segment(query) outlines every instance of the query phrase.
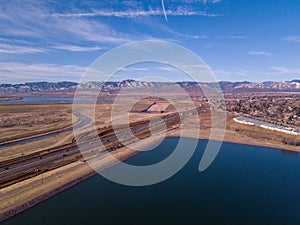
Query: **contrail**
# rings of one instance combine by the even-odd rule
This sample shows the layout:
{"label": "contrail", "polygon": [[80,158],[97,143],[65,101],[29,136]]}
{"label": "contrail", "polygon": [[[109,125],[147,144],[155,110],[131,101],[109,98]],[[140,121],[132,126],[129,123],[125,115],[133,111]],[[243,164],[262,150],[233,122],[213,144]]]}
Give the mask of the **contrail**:
{"label": "contrail", "polygon": [[165,10],[164,1],[165,0],[162,0],[162,5],[164,16],[166,21],[168,21],[167,15]]}

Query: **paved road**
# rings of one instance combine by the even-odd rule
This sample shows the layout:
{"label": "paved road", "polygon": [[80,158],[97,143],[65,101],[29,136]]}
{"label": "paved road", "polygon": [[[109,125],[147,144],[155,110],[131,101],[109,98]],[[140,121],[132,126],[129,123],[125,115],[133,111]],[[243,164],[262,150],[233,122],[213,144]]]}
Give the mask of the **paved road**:
{"label": "paved road", "polygon": [[[0,180],[13,175],[20,174],[26,171],[33,171],[43,166],[49,165],[58,160],[74,155],[81,153],[90,152],[92,149],[99,148],[99,141],[92,141],[80,145],[80,153],[78,146],[73,146],[62,149],[42,156],[37,156],[28,160],[13,164],[8,166],[0,167]],[[133,127],[129,130],[122,130],[122,132],[116,134],[112,133],[112,134],[106,137],[102,137],[101,140],[102,144],[113,143],[122,137],[122,143],[125,145],[131,144],[135,140],[130,134],[139,134],[139,133],[152,128],[156,129],[156,132],[160,132],[163,130],[169,129],[164,125],[168,122],[179,119],[182,116],[187,116],[191,113],[195,113],[201,110],[207,108],[205,107],[202,108],[198,108],[194,110],[189,110],[184,112],[171,114],[165,117],[153,122],[149,123],[142,123],[137,125]],[[102,154],[106,154],[107,150],[104,148],[92,153],[98,156]],[[90,122],[90,121],[86,116],[84,122],[79,125],[76,129],[84,126]]]}

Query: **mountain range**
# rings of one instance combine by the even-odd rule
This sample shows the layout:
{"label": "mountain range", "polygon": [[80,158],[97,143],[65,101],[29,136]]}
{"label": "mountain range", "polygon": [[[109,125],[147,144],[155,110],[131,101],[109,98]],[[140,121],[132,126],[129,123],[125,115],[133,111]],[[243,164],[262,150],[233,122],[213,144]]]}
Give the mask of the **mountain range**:
{"label": "mountain range", "polygon": [[[170,83],[164,82],[151,82],[131,80],[126,80],[115,82],[89,82],[85,83],[67,82],[68,81],[60,82],[35,82],[20,84],[0,84],[0,95],[15,94],[29,93],[48,92],[74,92],[77,87],[88,90],[93,89],[100,89],[104,92],[113,93],[125,88],[135,88],[158,87],[170,86],[174,85],[178,85],[186,90],[191,90],[194,88],[198,87],[198,83],[186,81]],[[247,81],[239,82],[219,81],[218,84],[224,93],[258,92],[300,92],[300,80],[294,80],[290,81],[277,81],[255,82],[249,82]],[[216,83],[200,83],[202,87],[212,87],[216,85]]]}

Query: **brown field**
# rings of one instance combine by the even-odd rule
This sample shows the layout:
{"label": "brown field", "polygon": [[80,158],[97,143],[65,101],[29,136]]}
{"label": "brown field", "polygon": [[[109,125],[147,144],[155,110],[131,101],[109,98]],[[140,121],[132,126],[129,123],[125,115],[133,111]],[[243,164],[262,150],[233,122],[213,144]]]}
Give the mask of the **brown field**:
{"label": "brown field", "polygon": [[[36,136],[43,134],[54,132],[72,126],[72,109],[70,104],[53,104],[25,105],[0,105],[0,127],[1,131],[0,144],[12,141],[20,140],[26,138]],[[74,123],[78,123],[81,121],[79,119]]]}
{"label": "brown field", "polygon": [[[72,104],[48,104],[46,105],[2,105],[0,108],[0,118],[1,139],[0,143],[2,142],[25,138],[52,132],[72,126]],[[227,113],[227,123],[226,134],[224,140],[228,142],[257,145],[277,148],[289,150],[299,151],[298,147],[282,143],[284,137],[289,137],[289,135],[260,128],[239,124],[233,121],[234,115]],[[0,161],[18,157],[50,148],[56,147],[65,144],[71,143],[74,138],[73,131],[68,132],[53,136],[46,139],[8,147],[0,151]],[[111,112],[112,103],[97,103],[95,117],[92,121],[99,128],[111,124]],[[208,139],[211,131],[210,111],[207,110],[199,114],[200,126],[200,139]],[[127,119],[131,122],[154,118],[163,113],[142,113],[132,112]],[[183,123],[184,127],[188,129],[192,138],[196,132],[194,124],[196,120],[196,116],[188,116]],[[80,104],[81,109],[80,113],[89,117],[89,113],[92,109],[93,105],[89,104]],[[141,109],[153,104],[153,99],[147,99],[135,105],[136,109]],[[114,118],[115,122],[120,124],[124,123],[124,116],[120,111],[120,117]],[[171,136],[180,136],[179,131],[172,131]],[[185,135],[189,136],[187,132]]]}
{"label": "brown field", "polygon": [[[72,104],[43,104],[41,105],[1,105],[0,110],[0,124],[1,136],[0,143],[7,142],[14,140],[35,136],[42,134],[49,133],[72,126]],[[234,115],[227,113],[227,125],[225,141],[273,147],[290,150],[299,150],[296,146],[287,145],[282,143],[283,137],[290,137],[288,135],[255,127],[250,127],[246,125],[238,124],[233,121]],[[73,132],[68,132],[45,139],[15,146],[8,147],[0,151],[0,161],[39,151],[64,144],[70,143],[74,139]],[[160,102],[156,99],[145,99],[134,106],[135,110],[124,117],[124,113],[120,112],[114,119],[115,123],[120,124],[124,123],[124,119],[128,120],[132,122],[154,117],[163,114],[147,113],[137,113],[135,109],[144,109],[155,102],[159,102],[155,105],[166,105],[164,101]],[[108,125],[112,122],[110,112],[112,107],[112,103],[98,103],[96,106],[95,118],[92,118],[92,123],[99,127],[103,127]],[[208,110],[199,114],[200,124],[200,138],[204,139],[208,139],[210,134],[211,128],[210,112]],[[194,116],[189,116],[184,121],[184,126],[190,130],[191,136],[195,134],[194,125],[197,118]],[[93,105],[89,104],[80,104],[80,113],[88,117],[92,116],[88,113],[92,110]],[[179,135],[179,131],[175,132],[173,130],[172,135]]]}

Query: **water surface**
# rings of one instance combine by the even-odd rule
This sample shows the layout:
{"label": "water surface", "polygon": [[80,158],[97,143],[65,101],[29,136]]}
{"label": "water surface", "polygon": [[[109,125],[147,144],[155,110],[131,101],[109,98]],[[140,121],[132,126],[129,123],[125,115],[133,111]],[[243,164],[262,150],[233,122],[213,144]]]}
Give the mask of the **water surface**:
{"label": "water surface", "polygon": [[[176,175],[164,182],[146,187],[131,187],[115,184],[97,175],[69,189],[29,210],[18,215],[2,223],[6,225],[13,225],[28,224],[33,225],[104,224],[193,224],[300,224],[300,158],[298,154],[286,152],[275,149],[228,143],[224,143],[218,156],[211,166],[206,171],[199,173],[198,166],[207,141],[200,141],[196,152],[187,165]],[[167,138],[157,149],[139,154],[127,160],[127,162],[136,165],[150,164],[162,160],[170,154],[173,146],[177,143],[178,138]]]}

